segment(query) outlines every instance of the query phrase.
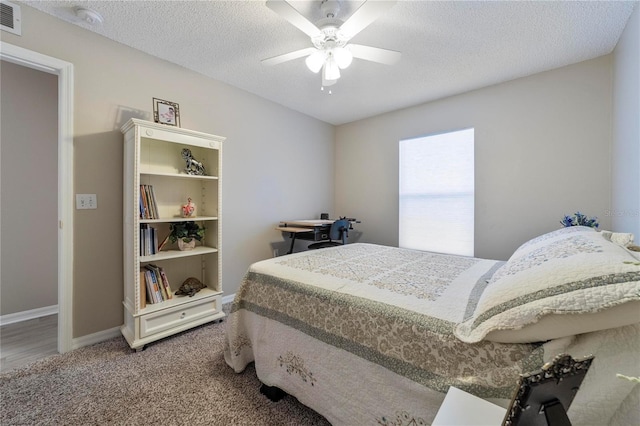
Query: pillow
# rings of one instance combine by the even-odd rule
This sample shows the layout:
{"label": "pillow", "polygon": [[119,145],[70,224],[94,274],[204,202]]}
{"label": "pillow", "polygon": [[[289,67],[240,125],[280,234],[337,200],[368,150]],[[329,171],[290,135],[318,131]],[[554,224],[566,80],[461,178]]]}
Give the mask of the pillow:
{"label": "pillow", "polygon": [[636,259],[640,260],[640,246],[634,245],[630,245],[626,247],[629,251],[631,255],[635,257]]}
{"label": "pillow", "polygon": [[625,248],[605,239],[601,234],[587,227],[571,227],[549,233],[523,244],[505,264],[494,273],[480,297],[472,314],[456,326],[455,333],[460,340],[470,343],[493,339],[504,342],[527,342],[542,341],[640,322],[640,315],[636,314],[640,297],[640,264]]}
{"label": "pillow", "polygon": [[523,256],[535,249],[545,245],[548,240],[568,235],[576,235],[586,233],[588,234],[597,232],[594,228],[583,226],[572,226],[558,229],[549,233],[543,234],[524,243],[512,254],[510,260],[516,258]]}
{"label": "pillow", "polygon": [[601,232],[604,238],[617,244],[625,247],[632,245],[634,241],[634,235],[630,233],[618,233],[610,231],[603,230]]}
{"label": "pillow", "polygon": [[524,343],[539,342],[588,332],[608,329],[636,323],[640,323],[640,301],[631,301],[598,312],[578,314],[551,314],[543,316],[538,322],[528,325],[520,329],[496,330],[489,332],[483,339],[489,341],[505,343]]}

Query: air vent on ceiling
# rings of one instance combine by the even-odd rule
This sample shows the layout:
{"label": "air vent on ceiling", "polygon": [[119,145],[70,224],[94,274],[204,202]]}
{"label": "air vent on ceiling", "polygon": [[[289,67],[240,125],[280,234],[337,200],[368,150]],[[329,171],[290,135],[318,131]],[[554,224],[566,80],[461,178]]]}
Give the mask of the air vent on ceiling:
{"label": "air vent on ceiling", "polygon": [[21,36],[21,13],[20,6],[14,4],[7,1],[2,0],[0,3],[0,29]]}

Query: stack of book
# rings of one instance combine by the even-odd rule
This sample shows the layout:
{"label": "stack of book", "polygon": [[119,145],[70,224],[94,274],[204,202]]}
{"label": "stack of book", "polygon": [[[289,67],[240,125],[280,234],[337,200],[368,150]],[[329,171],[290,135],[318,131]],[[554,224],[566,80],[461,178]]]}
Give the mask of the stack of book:
{"label": "stack of book", "polygon": [[139,252],[140,256],[147,256],[156,254],[159,250],[158,245],[158,240],[157,229],[153,227],[146,224],[140,224],[139,246]]}
{"label": "stack of book", "polygon": [[[149,264],[140,269],[140,274],[141,286],[144,282],[146,289],[146,302],[152,304],[159,303],[173,298],[172,291],[167,277],[162,267],[151,264]],[[143,298],[145,293],[141,292],[141,299]],[[142,302],[141,306],[145,306]]]}
{"label": "stack of book", "polygon": [[159,219],[158,209],[157,206],[155,196],[152,185],[140,185],[140,198],[139,202],[140,216],[141,219]]}

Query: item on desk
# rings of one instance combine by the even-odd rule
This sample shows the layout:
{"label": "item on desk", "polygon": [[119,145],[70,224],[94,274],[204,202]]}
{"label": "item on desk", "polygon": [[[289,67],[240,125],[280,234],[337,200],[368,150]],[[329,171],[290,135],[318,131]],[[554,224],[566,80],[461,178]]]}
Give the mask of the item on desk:
{"label": "item on desk", "polygon": [[321,213],[320,217],[322,221],[323,220],[328,220],[329,218],[329,214],[327,213]]}
{"label": "item on desk", "polygon": [[187,204],[183,205],[181,208],[182,213],[182,217],[195,217],[196,215],[196,207],[195,203],[192,202],[192,198],[189,197],[188,200]]}

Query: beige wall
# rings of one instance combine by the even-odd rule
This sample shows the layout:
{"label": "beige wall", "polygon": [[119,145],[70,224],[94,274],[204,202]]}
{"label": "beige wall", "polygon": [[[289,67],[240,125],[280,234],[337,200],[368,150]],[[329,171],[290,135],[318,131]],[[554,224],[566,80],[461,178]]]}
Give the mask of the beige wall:
{"label": "beige wall", "polygon": [[340,126],[336,129],[336,209],[361,219],[362,241],[394,245],[398,243],[398,143],[401,139],[475,127],[475,183],[476,187],[475,224],[475,256],[505,260],[520,244],[534,236],[558,228],[560,218],[577,210],[600,217],[602,227],[609,228],[612,223],[605,213],[609,206],[611,186],[610,169],[611,127],[611,55],[437,101]]}
{"label": "beige wall", "polygon": [[[579,210],[600,217],[603,228],[611,227],[611,218],[604,215],[610,207],[611,190],[612,78],[612,55],[343,126],[336,128],[224,84],[121,45],[23,6],[23,37],[0,32],[1,40],[73,63],[75,67],[75,193],[97,193],[99,209],[75,211],[74,338],[121,325],[122,321],[122,138],[118,127],[131,116],[149,117],[152,96],[179,102],[182,115],[182,127],[227,136],[224,149],[223,210],[223,284],[227,294],[235,292],[249,263],[271,256],[271,244],[283,241],[272,226],[283,218],[316,217],[322,211],[361,218],[362,241],[397,245],[397,155],[399,139],[470,127],[476,128],[476,256],[505,259],[523,240],[557,227],[561,215]],[[293,158],[314,158],[311,162],[288,160]]]}
{"label": "beige wall", "polygon": [[636,244],[640,244],[640,5],[637,5],[614,52],[613,109],[614,113],[613,128],[612,169],[613,188],[610,213],[613,229],[634,233],[636,237]]}
{"label": "beige wall", "polygon": [[2,88],[0,121],[1,193],[1,255],[0,316],[57,305],[57,170],[57,76],[17,65],[0,60],[0,84]]}
{"label": "beige wall", "polygon": [[[123,320],[122,299],[122,190],[123,144],[120,126],[130,117],[150,118],[153,97],[177,102],[180,107],[182,127],[228,137],[224,145],[222,278],[225,294],[236,292],[249,263],[272,256],[271,242],[283,242],[282,236],[273,229],[279,220],[302,217],[317,217],[321,211],[333,210],[333,150],[334,128],[330,125],[178,66],[150,56],[49,16],[22,5],[22,38],[2,31],[3,41],[66,61],[74,65],[75,112],[74,117],[75,193],[96,193],[99,208],[95,210],[75,210],[74,245],[73,338],[120,326]],[[314,161],[287,161],[291,158],[308,158]]]}

